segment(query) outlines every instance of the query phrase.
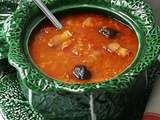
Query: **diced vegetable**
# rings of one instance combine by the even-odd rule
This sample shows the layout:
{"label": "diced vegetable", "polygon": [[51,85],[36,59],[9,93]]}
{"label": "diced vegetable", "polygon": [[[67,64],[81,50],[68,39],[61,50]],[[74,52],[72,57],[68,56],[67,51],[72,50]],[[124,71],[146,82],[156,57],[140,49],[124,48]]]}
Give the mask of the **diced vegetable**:
{"label": "diced vegetable", "polygon": [[65,42],[62,44],[61,50],[62,49],[63,50],[69,47],[72,43],[72,41],[70,40]]}
{"label": "diced vegetable", "polygon": [[86,19],[85,20],[82,24],[82,27],[93,27],[94,26],[93,21],[91,17],[89,17]]}
{"label": "diced vegetable", "polygon": [[74,55],[78,56],[79,55],[79,51],[77,49],[73,49],[72,52]]}
{"label": "diced vegetable", "polygon": [[91,78],[91,72],[85,67],[87,66],[81,65],[76,65],[73,71],[73,74],[77,79],[86,80]]}
{"label": "diced vegetable", "polygon": [[128,56],[130,52],[129,51],[128,49],[121,47],[117,50],[117,54],[120,56],[124,57]]}
{"label": "diced vegetable", "polygon": [[117,30],[111,28],[105,27],[101,27],[103,28],[99,29],[99,33],[100,33],[107,37],[112,38],[116,36],[118,32]]}
{"label": "diced vegetable", "polygon": [[56,35],[51,38],[48,43],[48,46],[51,47],[59,45],[65,42],[71,38],[72,37],[72,33],[69,31],[67,30],[63,32],[64,33],[58,34]]}
{"label": "diced vegetable", "polygon": [[130,52],[129,51],[129,50],[120,46],[121,45],[115,42],[108,44],[107,48],[109,49],[106,49],[110,52],[114,52],[118,54],[119,56],[124,57],[128,56]]}
{"label": "diced vegetable", "polygon": [[111,42],[108,46],[108,50],[111,52],[115,52],[121,47],[118,43],[114,42],[112,44]]}
{"label": "diced vegetable", "polygon": [[72,53],[77,56],[82,56],[80,55],[86,54],[84,53],[89,51],[86,50],[85,52],[84,49],[85,49],[89,46],[86,45],[82,43],[84,42],[80,41],[82,40],[77,38],[76,42],[77,40],[77,44],[75,45],[74,46],[72,50]]}

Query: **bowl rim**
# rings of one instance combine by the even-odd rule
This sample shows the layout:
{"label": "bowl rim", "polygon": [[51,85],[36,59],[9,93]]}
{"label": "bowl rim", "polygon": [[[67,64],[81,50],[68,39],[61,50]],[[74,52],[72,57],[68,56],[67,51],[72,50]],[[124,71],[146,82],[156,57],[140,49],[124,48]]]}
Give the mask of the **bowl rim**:
{"label": "bowl rim", "polygon": [[[140,45],[141,51],[138,51],[138,54],[133,64],[136,60],[136,64],[130,66],[122,72],[122,74],[117,75],[110,80],[105,81],[100,83],[74,84],[65,83],[61,81],[56,81],[41,73],[37,68],[32,66],[29,61],[23,53],[20,45],[22,29],[23,29],[26,17],[30,13],[29,9],[36,8],[33,2],[29,1],[24,1],[22,0],[19,6],[16,10],[11,17],[10,22],[6,25],[7,31],[6,37],[9,44],[9,53],[8,58],[11,65],[17,69],[21,79],[24,84],[30,89],[37,92],[47,92],[60,89],[61,90],[65,90],[75,92],[81,92],[99,89],[103,89],[109,92],[115,92],[123,90],[131,87],[135,82],[135,77],[142,71],[152,63],[158,55],[160,48],[160,44],[157,36],[160,36],[158,33],[159,29],[155,24],[154,17],[151,9],[148,4],[141,0],[136,1],[136,5],[134,0],[129,1],[131,2],[122,3],[126,0],[120,1],[122,0],[107,0],[109,1],[101,0],[102,1],[95,0],[91,1],[87,0],[85,1],[67,0],[71,2],[64,2],[63,0],[56,0],[44,1],[48,5],[61,3],[62,6],[63,1],[65,6],[59,7],[54,8],[54,12],[56,12],[70,8],[79,7],[85,7],[89,8],[92,7],[110,11],[115,13],[124,18],[133,22],[129,25],[133,25],[132,27],[140,32],[142,31],[142,33],[137,34],[138,38],[143,37],[144,41],[144,46]],[[137,7],[134,11],[132,6],[131,9],[128,5],[133,5]],[[138,13],[140,9],[143,13],[142,15]],[[138,30],[138,27],[134,28],[137,25],[142,30]],[[147,51],[149,48],[149,52]]]}

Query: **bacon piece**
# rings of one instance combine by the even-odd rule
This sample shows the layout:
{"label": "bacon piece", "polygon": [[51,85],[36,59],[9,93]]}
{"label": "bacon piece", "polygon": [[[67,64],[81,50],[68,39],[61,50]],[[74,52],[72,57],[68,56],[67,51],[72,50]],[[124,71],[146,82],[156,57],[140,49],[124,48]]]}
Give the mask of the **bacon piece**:
{"label": "bacon piece", "polygon": [[72,33],[69,31],[67,30],[63,32],[64,33],[58,34],[56,35],[51,38],[48,43],[48,46],[51,47],[57,46],[65,42],[71,38],[72,37]]}

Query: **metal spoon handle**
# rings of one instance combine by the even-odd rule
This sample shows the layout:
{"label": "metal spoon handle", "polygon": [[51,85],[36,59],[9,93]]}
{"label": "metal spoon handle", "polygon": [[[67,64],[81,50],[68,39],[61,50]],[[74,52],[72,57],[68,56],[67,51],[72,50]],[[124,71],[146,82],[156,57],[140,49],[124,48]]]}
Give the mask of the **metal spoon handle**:
{"label": "metal spoon handle", "polygon": [[44,13],[50,20],[54,25],[57,29],[61,29],[64,27],[62,25],[58,20],[50,11],[41,0],[33,0],[35,3]]}

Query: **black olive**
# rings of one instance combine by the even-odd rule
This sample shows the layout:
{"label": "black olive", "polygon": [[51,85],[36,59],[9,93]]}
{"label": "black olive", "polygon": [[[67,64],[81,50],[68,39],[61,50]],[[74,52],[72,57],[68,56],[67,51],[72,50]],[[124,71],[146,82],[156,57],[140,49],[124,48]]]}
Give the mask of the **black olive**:
{"label": "black olive", "polygon": [[112,38],[116,36],[118,32],[117,30],[111,28],[103,27],[100,29],[99,28],[99,33],[103,34],[105,36]]}
{"label": "black olive", "polygon": [[91,78],[91,72],[85,67],[87,66],[81,65],[77,65],[74,67],[73,74],[77,79],[86,80]]}

